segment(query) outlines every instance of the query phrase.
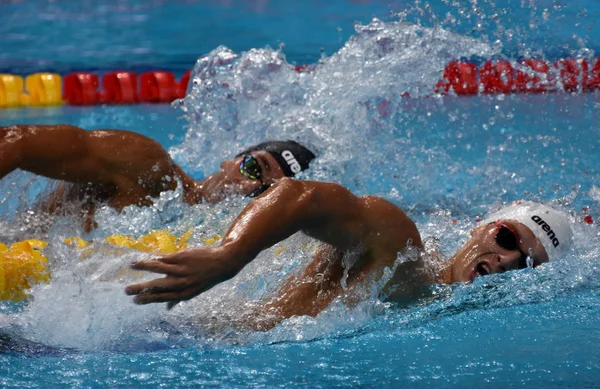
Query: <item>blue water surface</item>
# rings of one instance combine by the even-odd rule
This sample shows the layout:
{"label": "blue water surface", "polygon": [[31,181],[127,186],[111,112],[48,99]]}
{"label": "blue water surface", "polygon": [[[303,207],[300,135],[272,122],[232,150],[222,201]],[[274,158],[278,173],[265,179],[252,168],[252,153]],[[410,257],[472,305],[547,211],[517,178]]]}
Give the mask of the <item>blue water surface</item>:
{"label": "blue water surface", "polygon": [[412,8],[420,9],[409,17],[422,24],[447,24],[457,33],[489,37],[491,41],[499,39],[509,57],[540,55],[555,59],[572,55],[574,50],[583,49],[598,52],[600,28],[595,21],[600,17],[600,5],[594,0],[572,2],[549,0],[518,2],[507,0],[469,2],[465,1],[432,1],[422,7],[410,0],[337,0],[326,2],[312,0],[304,1],[235,0],[213,1],[198,0],[170,1],[111,0],[99,3],[88,1],[79,2],[27,0],[0,2],[0,33],[3,39],[0,54],[0,72],[27,74],[40,71],[53,71],[64,74],[70,71],[127,69],[139,71],[158,68],[182,72],[192,67],[197,58],[222,44],[238,52],[268,46],[275,48],[284,43],[289,63],[307,64],[317,62],[323,54],[330,55],[338,50],[354,32],[353,22],[367,23],[371,18],[389,19]]}
{"label": "blue water surface", "polygon": [[[158,140],[195,177],[206,175],[241,147],[273,137],[297,137],[320,152],[309,178],[339,181],[359,194],[376,193],[402,207],[414,219],[426,240],[449,256],[467,239],[470,230],[487,210],[523,198],[550,203],[569,212],[576,246],[567,256],[542,267],[479,278],[473,284],[439,288],[432,299],[409,307],[391,306],[374,299],[350,308],[335,304],[316,318],[294,318],[265,333],[245,333],[230,329],[223,317],[239,314],[239,303],[268,293],[270,283],[283,277],[275,267],[290,270],[309,258],[303,238],[293,237],[283,245],[291,249],[278,257],[269,250],[239,276],[169,313],[161,306],[137,307],[121,291],[128,279],[112,275],[111,267],[126,266],[138,254],[106,252],[87,257],[61,245],[61,239],[79,232],[74,222],[56,223],[45,238],[51,244],[46,254],[55,268],[51,284],[34,289],[31,300],[24,304],[0,303],[0,329],[9,342],[0,344],[0,386],[5,387],[289,387],[600,388],[600,245],[599,241],[600,197],[600,95],[596,93],[459,97],[418,94],[421,83],[434,86],[447,60],[460,56],[476,62],[493,56],[514,60],[534,56],[552,60],[562,57],[594,58],[598,49],[600,6],[596,1],[571,2],[453,1],[415,4],[407,1],[274,2],[233,0],[218,2],[188,1],[144,1],[66,2],[20,1],[0,3],[0,71],[22,74],[44,70],[54,71],[164,68],[179,72],[191,68],[199,57],[215,58],[229,48],[237,57],[231,65],[196,69],[197,84],[185,101],[170,105],[29,108],[0,110],[0,126],[18,123],[41,124],[71,123],[88,129],[113,128],[133,130]],[[222,232],[244,202],[209,208],[182,207],[167,200],[164,209],[139,210],[124,215],[102,214],[107,222],[94,237],[99,239],[112,233],[144,233],[150,225],[184,231],[193,220],[199,237]],[[37,187],[47,183],[17,171],[0,182],[0,222],[16,227],[15,239],[27,238],[18,229],[27,226],[17,219]],[[319,63],[315,74],[298,74],[289,69],[300,63]],[[207,74],[232,86],[224,90],[206,87]],[[224,321],[216,332],[205,325],[188,325],[196,319]],[[410,53],[421,62],[422,81],[414,77]],[[399,88],[409,89],[420,98],[399,99]],[[175,214],[175,222],[163,223],[162,214]],[[590,225],[582,221],[588,213],[596,221]],[[354,20],[367,28],[354,30]],[[374,16],[385,24],[369,23]]]}

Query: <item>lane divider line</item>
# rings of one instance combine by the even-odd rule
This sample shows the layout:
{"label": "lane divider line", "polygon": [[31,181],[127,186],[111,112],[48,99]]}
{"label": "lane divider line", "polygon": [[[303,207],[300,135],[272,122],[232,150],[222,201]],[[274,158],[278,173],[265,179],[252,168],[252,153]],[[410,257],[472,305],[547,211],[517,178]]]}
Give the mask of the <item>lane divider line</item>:
{"label": "lane divider line", "polygon": [[[25,107],[44,107],[64,104],[77,106],[106,104],[169,103],[185,96],[190,78],[190,69],[177,81],[174,74],[167,71],[155,70],[138,74],[128,71],[115,71],[104,74],[101,78],[96,74],[87,72],[75,72],[62,76],[52,73],[37,73],[27,76],[24,81],[21,76],[9,74],[0,74],[0,108]],[[482,94],[544,93],[562,92],[573,93],[592,92],[600,89],[600,59],[595,60],[593,65],[584,59],[564,58],[552,62],[536,59],[527,59],[517,62],[511,62],[504,60],[490,60],[478,65],[467,61],[452,61],[445,67],[442,77],[433,88],[432,94],[467,96]],[[315,65],[300,65],[294,69],[300,73],[318,71]],[[408,92],[404,91],[398,94],[404,97],[409,97]]]}

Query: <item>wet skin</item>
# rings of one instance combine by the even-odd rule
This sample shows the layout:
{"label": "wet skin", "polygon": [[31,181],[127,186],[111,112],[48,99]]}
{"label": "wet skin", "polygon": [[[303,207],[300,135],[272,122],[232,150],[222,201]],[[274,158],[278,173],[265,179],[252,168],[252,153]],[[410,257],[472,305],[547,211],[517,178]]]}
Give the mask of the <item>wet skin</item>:
{"label": "wet skin", "polygon": [[[284,178],[246,207],[234,222],[218,247],[199,247],[151,260],[142,260],[134,264],[132,268],[161,274],[165,277],[126,287],[126,293],[135,296],[134,302],[138,304],[167,302],[169,308],[181,301],[190,299],[233,277],[263,250],[299,231],[321,242],[311,262],[301,274],[285,280],[275,295],[265,303],[261,312],[264,318],[256,320],[250,325],[257,329],[269,329],[284,319],[296,315],[316,315],[331,303],[337,296],[342,296],[368,279],[379,279],[385,269],[396,265],[398,253],[410,246],[422,248],[421,238],[413,221],[396,206],[381,198],[374,196],[357,197],[338,184],[291,180]],[[389,300],[406,302],[416,300],[433,283],[467,282],[484,273],[492,274],[518,268],[522,254],[518,249],[505,250],[495,242],[496,225],[479,226],[473,230],[471,239],[446,263],[446,267],[437,274],[430,274],[421,256],[400,263],[383,289],[383,293]],[[514,227],[518,237],[519,249],[532,255],[539,264],[547,261],[547,256],[539,241],[527,227],[514,221],[504,221]],[[344,269],[344,259],[352,258],[353,266]],[[346,288],[342,288],[342,280],[345,276]]]}
{"label": "wet skin", "polygon": [[441,276],[441,280],[446,283],[471,281],[476,277],[489,274],[500,273],[511,270],[517,270],[523,267],[522,260],[522,252],[531,257],[535,266],[548,262],[548,256],[541,242],[528,227],[514,220],[501,220],[497,221],[506,224],[515,230],[518,238],[518,249],[512,250],[507,250],[501,247],[494,239],[498,229],[494,223],[478,226],[471,231],[471,238],[449,261],[449,266]]}
{"label": "wet skin", "polygon": [[[269,191],[249,203],[228,230],[220,246],[189,249],[153,260],[142,260],[133,265],[134,269],[156,272],[166,277],[127,287],[125,292],[135,296],[134,301],[139,304],[169,302],[169,308],[183,300],[188,300],[233,277],[263,250],[299,231],[303,232],[321,243],[311,262],[301,274],[284,282],[276,295],[264,304],[263,312],[268,319],[255,323],[257,330],[270,328],[283,319],[296,315],[316,315],[331,303],[335,298],[360,285],[367,279],[379,279],[385,269],[395,265],[398,253],[410,246],[422,248],[421,238],[414,222],[397,207],[384,199],[374,196],[356,197],[341,185],[281,178]],[[112,130],[88,132],[71,126],[17,126],[0,129],[0,178],[17,168],[80,185],[97,191],[104,201],[118,209],[131,204],[147,205],[148,198],[175,187],[174,180],[164,177],[177,177],[182,181],[185,201],[191,204],[201,201],[216,202],[231,192],[252,190],[275,181],[283,175],[279,166],[268,153],[254,154],[265,173],[260,182],[245,177],[238,171],[242,156],[222,163],[220,171],[200,182],[194,181],[172,162],[167,153],[155,142],[137,134]],[[429,274],[421,257],[401,263],[383,289],[385,296],[396,301],[408,301],[416,298],[432,283],[468,282],[478,276],[519,268],[522,254],[530,252],[539,265],[549,259],[540,242],[527,227],[514,221],[506,220],[518,234],[519,250],[505,250],[495,242],[496,226],[492,224],[473,228],[471,239],[447,262],[447,266],[438,274]],[[353,265],[348,269],[344,268],[344,260],[352,257]],[[342,288],[342,278],[346,277],[347,289]]]}
{"label": "wet skin", "polygon": [[285,175],[276,161],[268,152],[260,151],[252,153],[261,166],[264,175],[258,180],[251,180],[241,174],[239,168],[243,156],[224,161],[221,165],[221,170],[201,181],[195,181],[178,166],[159,143],[137,133],[119,130],[102,130],[88,131],[69,125],[38,126],[34,125],[17,125],[0,128],[0,180],[14,170],[19,169],[61,181],[56,189],[37,206],[46,213],[57,213],[74,205],[82,215],[85,229],[89,231],[95,226],[93,216],[97,203],[104,203],[119,211],[130,205],[147,206],[152,204],[152,198],[158,197],[161,192],[176,189],[178,180],[183,184],[183,198],[186,203],[193,204],[204,202],[215,203],[230,195],[246,195],[265,184],[269,185]]}
{"label": "wet skin", "polygon": [[[293,180],[283,177],[268,191],[250,203],[235,220],[218,247],[201,247],[182,251],[173,255],[136,263],[132,268],[165,274],[166,277],[128,287],[125,292],[135,296],[135,303],[170,302],[170,307],[182,300],[187,300],[234,276],[263,250],[301,230],[322,243],[307,268],[298,276],[285,281],[276,296],[265,304],[263,313],[270,318],[256,325],[260,329],[270,328],[282,319],[296,315],[316,315],[344,292],[340,282],[345,275],[343,260],[345,256],[352,255],[356,263],[348,270],[346,283],[351,290],[371,275],[380,276],[385,268],[393,265],[399,252],[405,249],[409,243],[421,248],[421,239],[414,223],[401,210],[382,198],[372,196],[356,197],[345,188],[336,184]],[[409,262],[399,267],[394,278],[406,281],[406,293],[412,293],[424,283],[417,269],[422,263],[418,260]]]}

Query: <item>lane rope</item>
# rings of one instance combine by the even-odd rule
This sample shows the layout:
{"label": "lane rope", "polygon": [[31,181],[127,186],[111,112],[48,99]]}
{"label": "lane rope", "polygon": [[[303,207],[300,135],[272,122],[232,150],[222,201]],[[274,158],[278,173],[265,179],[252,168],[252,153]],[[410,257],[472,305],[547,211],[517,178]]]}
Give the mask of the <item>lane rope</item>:
{"label": "lane rope", "polygon": [[[27,107],[46,107],[66,104],[76,106],[87,105],[157,103],[170,103],[175,100],[185,97],[191,73],[189,69],[178,81],[173,72],[158,70],[137,74],[130,71],[114,71],[101,75],[88,72],[75,72],[63,76],[53,73],[36,73],[23,77],[11,74],[0,74],[0,108]],[[432,89],[432,93],[444,95],[448,94],[462,96],[486,94],[541,93],[563,92],[572,93],[592,92],[600,89],[600,59],[589,61],[584,59],[565,58],[550,62],[539,59],[527,59],[520,61],[492,60],[479,64],[466,61],[451,61],[445,68],[441,78]],[[294,68],[299,73],[318,71],[315,65],[300,65]],[[403,90],[399,95],[409,97]]]}

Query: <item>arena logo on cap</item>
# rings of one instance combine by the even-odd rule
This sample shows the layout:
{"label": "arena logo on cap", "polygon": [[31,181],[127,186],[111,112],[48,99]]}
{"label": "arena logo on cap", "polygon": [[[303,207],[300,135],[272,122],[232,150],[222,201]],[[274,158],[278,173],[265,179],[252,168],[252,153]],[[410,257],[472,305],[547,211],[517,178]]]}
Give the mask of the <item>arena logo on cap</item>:
{"label": "arena logo on cap", "polygon": [[535,215],[531,217],[532,220],[542,227],[542,229],[546,232],[554,247],[558,247],[560,243],[554,232],[550,226],[540,217],[536,215]]}
{"label": "arena logo on cap", "polygon": [[281,154],[290,167],[291,171],[294,173],[298,173],[302,170],[300,165],[290,150],[284,150]]}

